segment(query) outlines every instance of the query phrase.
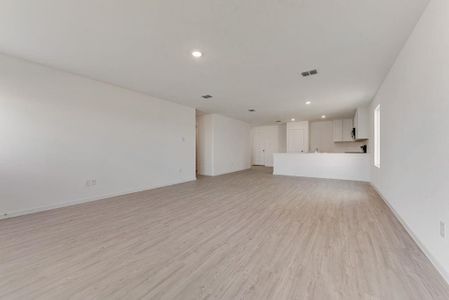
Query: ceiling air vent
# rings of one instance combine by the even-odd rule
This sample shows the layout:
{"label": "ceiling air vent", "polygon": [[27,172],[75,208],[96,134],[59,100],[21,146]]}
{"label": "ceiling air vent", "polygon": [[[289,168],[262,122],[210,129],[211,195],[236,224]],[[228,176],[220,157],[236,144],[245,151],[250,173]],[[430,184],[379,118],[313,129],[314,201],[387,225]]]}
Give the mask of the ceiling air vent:
{"label": "ceiling air vent", "polygon": [[255,112],[255,109],[248,109],[249,112]]}
{"label": "ceiling air vent", "polygon": [[204,99],[208,99],[212,98],[212,95],[207,94],[207,95],[200,96]]}
{"label": "ceiling air vent", "polygon": [[313,69],[313,70],[303,72],[300,74],[304,77],[307,77],[313,75],[317,75],[318,73],[317,69]]}

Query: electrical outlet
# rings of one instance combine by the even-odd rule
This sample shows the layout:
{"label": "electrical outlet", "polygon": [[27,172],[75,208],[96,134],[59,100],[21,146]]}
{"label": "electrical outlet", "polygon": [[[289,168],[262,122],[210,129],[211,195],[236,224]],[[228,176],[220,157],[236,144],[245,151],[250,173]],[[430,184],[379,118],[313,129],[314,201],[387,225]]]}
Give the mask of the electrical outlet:
{"label": "electrical outlet", "polygon": [[441,238],[445,239],[446,237],[446,226],[444,222],[442,221],[440,221],[440,234]]}

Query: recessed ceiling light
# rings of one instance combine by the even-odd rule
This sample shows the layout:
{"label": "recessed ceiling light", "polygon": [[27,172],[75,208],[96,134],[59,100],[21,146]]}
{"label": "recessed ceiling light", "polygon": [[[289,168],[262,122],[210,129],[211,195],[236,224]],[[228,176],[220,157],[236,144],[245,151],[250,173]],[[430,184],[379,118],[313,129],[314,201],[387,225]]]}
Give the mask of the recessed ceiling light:
{"label": "recessed ceiling light", "polygon": [[321,118],[324,119],[326,118],[326,115],[322,115]]}
{"label": "recessed ceiling light", "polygon": [[201,52],[197,50],[196,50],[192,52],[192,56],[196,58],[200,58],[202,56],[202,52]]}
{"label": "recessed ceiling light", "polygon": [[295,118],[291,118],[291,121],[294,122],[295,120]]}
{"label": "recessed ceiling light", "polygon": [[310,105],[311,103],[311,101],[306,101],[305,103],[306,105]]}
{"label": "recessed ceiling light", "polygon": [[255,109],[248,109],[249,112],[255,112]]}

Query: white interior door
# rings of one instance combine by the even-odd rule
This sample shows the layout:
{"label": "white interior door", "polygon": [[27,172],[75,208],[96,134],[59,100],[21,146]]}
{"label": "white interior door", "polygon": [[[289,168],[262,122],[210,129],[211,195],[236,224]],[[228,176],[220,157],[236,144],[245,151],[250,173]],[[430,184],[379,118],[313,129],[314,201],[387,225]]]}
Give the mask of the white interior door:
{"label": "white interior door", "polygon": [[253,147],[253,155],[254,159],[253,164],[256,165],[265,165],[265,140],[264,136],[262,132],[255,132],[254,136]]}
{"label": "white interior door", "polygon": [[305,148],[305,130],[303,129],[289,129],[288,131],[287,152],[293,153],[298,152],[307,152]]}

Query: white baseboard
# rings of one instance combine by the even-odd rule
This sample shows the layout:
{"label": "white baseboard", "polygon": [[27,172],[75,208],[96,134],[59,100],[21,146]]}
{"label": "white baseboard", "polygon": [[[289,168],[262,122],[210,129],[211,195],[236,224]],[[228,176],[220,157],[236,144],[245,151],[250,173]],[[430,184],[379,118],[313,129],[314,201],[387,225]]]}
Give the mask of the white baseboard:
{"label": "white baseboard", "polygon": [[172,183],[172,184],[156,186],[152,185],[152,186],[141,187],[121,192],[99,195],[62,203],[54,204],[56,205],[44,206],[30,209],[26,210],[9,212],[4,214],[0,215],[0,220],[5,219],[36,213],[44,211],[76,205],[84,203],[96,201],[114,197],[121,196],[134,193],[165,187],[171,186],[188,182],[195,181],[197,177],[193,177],[195,178]]}
{"label": "white baseboard", "polygon": [[214,177],[224,175],[236,173],[244,171],[251,169],[251,166],[248,166],[248,167],[236,169],[223,172],[217,173],[215,173],[212,175],[210,175]]}
{"label": "white baseboard", "polygon": [[430,252],[427,248],[414,233],[404,220],[377,188],[371,182],[370,185],[374,190],[385,203],[410,236],[413,239],[420,249],[430,261],[437,270],[441,275],[445,281],[449,284],[449,274],[437,260]]}

